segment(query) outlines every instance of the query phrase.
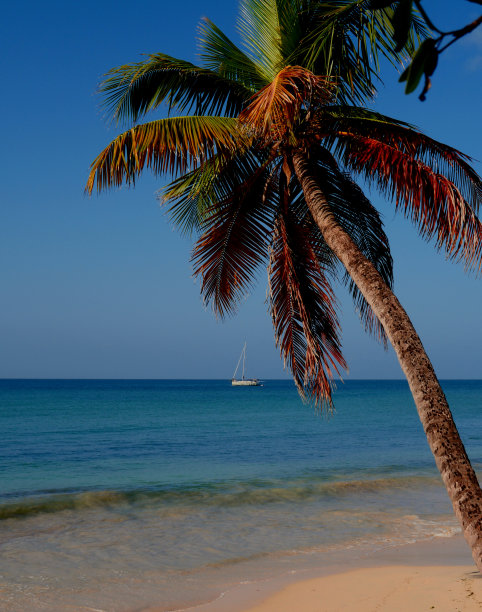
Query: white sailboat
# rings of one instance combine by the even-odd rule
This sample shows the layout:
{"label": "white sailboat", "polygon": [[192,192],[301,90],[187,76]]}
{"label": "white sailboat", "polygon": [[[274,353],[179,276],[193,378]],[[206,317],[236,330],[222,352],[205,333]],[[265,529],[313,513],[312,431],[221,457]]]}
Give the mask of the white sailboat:
{"label": "white sailboat", "polygon": [[[234,373],[231,381],[233,386],[261,386],[261,382],[255,378],[246,378],[245,375],[246,348],[246,341],[245,343],[239,359]],[[242,378],[237,380],[236,376],[242,359],[243,364],[242,369]]]}

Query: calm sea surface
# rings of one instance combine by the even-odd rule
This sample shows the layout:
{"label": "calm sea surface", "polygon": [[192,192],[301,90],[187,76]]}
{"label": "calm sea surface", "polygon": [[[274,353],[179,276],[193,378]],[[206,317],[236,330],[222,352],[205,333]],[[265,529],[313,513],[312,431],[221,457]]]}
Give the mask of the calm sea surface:
{"label": "calm sea surface", "polygon": [[[301,565],[330,560],[330,556],[349,549],[353,554],[437,536],[448,536],[459,530],[436,470],[405,381],[348,381],[335,394],[336,414],[325,418],[300,401],[291,381],[266,381],[263,388],[231,388],[229,381],[0,381],[0,610],[92,610],[127,611],[159,603],[168,611],[215,598],[223,590],[243,580],[252,580]],[[448,381],[443,384],[458,427],[475,468],[482,471],[482,381]]]}

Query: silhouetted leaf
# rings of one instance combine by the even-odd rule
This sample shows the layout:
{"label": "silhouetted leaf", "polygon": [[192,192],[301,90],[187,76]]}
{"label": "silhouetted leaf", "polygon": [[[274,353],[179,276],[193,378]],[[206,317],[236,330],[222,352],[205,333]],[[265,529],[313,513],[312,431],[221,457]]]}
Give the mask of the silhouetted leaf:
{"label": "silhouetted leaf", "polygon": [[397,46],[396,47],[395,51],[398,52],[402,51],[406,44],[409,36],[412,18],[412,0],[401,0],[395,10],[392,21],[394,31],[393,38]]}
{"label": "silhouetted leaf", "polygon": [[425,61],[424,68],[424,72],[427,77],[432,75],[437,67],[438,59],[438,50],[433,46],[428,52],[427,57]]}
{"label": "silhouetted leaf", "polygon": [[426,73],[425,67],[428,60],[432,58],[433,52],[437,55],[435,48],[435,41],[431,38],[424,41],[420,46],[415,54],[411,63],[406,72],[400,77],[400,81],[405,80],[407,81],[405,90],[405,94],[409,94],[413,92],[418,85],[423,74]]}
{"label": "silhouetted leaf", "polygon": [[438,62],[438,51],[434,46],[427,58],[425,62],[424,68],[425,78],[425,82],[423,90],[419,97],[420,101],[425,101],[427,93],[431,87],[431,76],[435,70]]}

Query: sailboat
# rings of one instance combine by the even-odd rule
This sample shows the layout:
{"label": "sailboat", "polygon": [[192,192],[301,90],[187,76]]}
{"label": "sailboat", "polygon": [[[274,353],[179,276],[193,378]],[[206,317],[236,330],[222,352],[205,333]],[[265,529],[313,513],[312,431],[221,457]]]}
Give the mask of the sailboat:
{"label": "sailboat", "polygon": [[[261,386],[261,382],[255,378],[245,378],[246,347],[246,341],[241,353],[240,357],[231,381],[233,386]],[[236,376],[242,359],[243,364],[242,369],[242,378],[237,380]]]}

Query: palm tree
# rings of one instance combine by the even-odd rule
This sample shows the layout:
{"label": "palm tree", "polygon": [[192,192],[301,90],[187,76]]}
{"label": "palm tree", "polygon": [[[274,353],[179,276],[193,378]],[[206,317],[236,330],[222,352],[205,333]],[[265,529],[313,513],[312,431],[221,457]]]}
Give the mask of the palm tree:
{"label": "palm tree", "polygon": [[[391,342],[406,376],[431,449],[477,566],[482,572],[482,492],[457,431],[445,397],[430,362],[408,316],[392,292],[392,258],[380,215],[352,178],[358,176],[395,201],[396,208],[415,223],[422,236],[470,269],[480,269],[482,258],[482,225],[477,216],[481,184],[466,155],[426,136],[412,126],[360,106],[375,92],[378,52],[396,62],[390,30],[391,8],[371,12],[363,0],[322,2],[306,0],[242,0],[238,25],[244,48],[238,47],[207,19],[200,25],[201,67],[160,53],[110,71],[101,87],[107,108],[116,120],[130,122],[131,127],[112,141],[93,162],[87,192],[134,182],[144,168],[174,176],[162,193],[173,221],[183,231],[200,233],[193,251],[194,273],[201,278],[201,292],[220,317],[233,312],[240,298],[246,294],[261,263],[268,263],[269,301],[276,342],[302,395],[310,397],[321,407],[332,407],[332,377],[347,367],[342,355],[332,282],[339,276],[348,286],[364,325],[383,342]],[[136,120],[165,102],[181,114],[138,125]],[[425,32],[415,17],[407,49]]]}

